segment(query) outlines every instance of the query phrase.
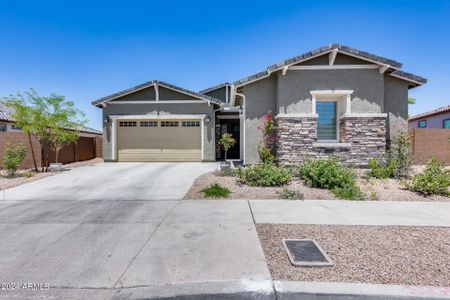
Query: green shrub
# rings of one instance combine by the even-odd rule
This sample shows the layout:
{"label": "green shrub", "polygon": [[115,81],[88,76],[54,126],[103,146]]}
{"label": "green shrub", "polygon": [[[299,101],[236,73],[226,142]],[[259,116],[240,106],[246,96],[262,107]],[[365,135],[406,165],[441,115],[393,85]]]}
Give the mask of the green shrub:
{"label": "green shrub", "polygon": [[25,147],[21,144],[11,145],[12,144],[7,144],[4,155],[4,167],[7,171],[9,177],[14,177],[16,176],[16,172],[21,163],[24,161],[26,153]]}
{"label": "green shrub", "polygon": [[31,172],[25,172],[27,173],[23,173],[23,176],[27,178],[31,178],[35,175]]}
{"label": "green shrub", "polygon": [[406,186],[409,190],[421,193],[425,195],[440,195],[449,196],[450,176],[450,171],[445,169],[445,166],[435,159],[432,159],[427,165],[426,169],[422,172],[415,175],[409,183],[406,183]]}
{"label": "green shrub", "polygon": [[304,194],[297,191],[291,190],[286,188],[284,189],[283,189],[280,195],[280,199],[293,200],[300,200],[304,199]]}
{"label": "green shrub", "polygon": [[332,193],[338,198],[340,199],[355,200],[360,200],[364,199],[365,195],[364,194],[356,184],[352,184],[354,185],[346,185],[342,187],[336,187],[332,189]]}
{"label": "green shrub", "polygon": [[382,163],[377,160],[376,158],[373,158],[369,160],[369,162],[370,172],[369,170],[368,175],[370,177],[382,179],[389,178],[393,178],[394,176],[395,171],[397,167],[397,162],[396,160],[392,160],[389,162]]}
{"label": "green shrub", "polygon": [[224,169],[223,169],[217,172],[217,175],[221,177],[234,177],[236,172],[236,169],[228,168]]}
{"label": "green shrub", "polygon": [[321,159],[319,160],[312,160],[306,161],[300,166],[299,171],[299,176],[306,182],[308,186],[317,188],[328,189],[332,189],[336,187],[342,187],[347,185],[351,185],[355,183],[356,174],[352,170],[341,165],[337,160],[331,159]]}
{"label": "green shrub", "polygon": [[214,183],[203,189],[201,191],[204,195],[205,196],[209,198],[227,198],[230,194],[231,193],[229,189],[220,185],[221,184],[215,183]]}
{"label": "green shrub", "polygon": [[291,180],[291,171],[285,167],[277,166],[273,164],[261,164],[237,169],[236,174],[240,181],[251,186],[259,186],[263,187],[276,186],[282,186],[288,184]]}
{"label": "green shrub", "polygon": [[306,161],[299,167],[299,176],[305,181],[308,186],[312,187],[332,190],[336,197],[343,199],[361,199],[365,196],[360,190],[356,183],[356,174],[349,168],[345,167],[335,159],[322,159],[320,160],[314,160]]}
{"label": "green shrub", "polygon": [[388,164],[393,161],[395,161],[395,167],[393,173],[393,178],[405,178],[409,176],[409,173],[412,162],[411,155],[410,138],[406,128],[405,130],[398,132],[393,139],[389,149],[387,153],[387,158],[386,160]]}

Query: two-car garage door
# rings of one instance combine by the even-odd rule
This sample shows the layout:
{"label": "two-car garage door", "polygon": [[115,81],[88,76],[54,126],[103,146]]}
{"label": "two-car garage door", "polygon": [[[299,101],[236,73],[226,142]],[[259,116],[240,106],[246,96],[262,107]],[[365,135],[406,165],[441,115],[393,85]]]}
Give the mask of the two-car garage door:
{"label": "two-car garage door", "polygon": [[117,121],[117,149],[119,161],[138,161],[142,162],[159,161],[201,161],[201,120],[197,119],[187,120],[164,120],[156,119],[154,120],[123,120]]}

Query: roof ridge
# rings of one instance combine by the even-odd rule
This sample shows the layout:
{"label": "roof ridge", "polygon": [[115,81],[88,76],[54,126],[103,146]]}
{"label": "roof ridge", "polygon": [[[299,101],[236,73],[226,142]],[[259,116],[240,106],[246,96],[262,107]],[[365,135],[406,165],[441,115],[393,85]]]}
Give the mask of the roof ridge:
{"label": "roof ridge", "polygon": [[97,105],[103,102],[106,102],[133,92],[152,86],[153,84],[157,84],[167,88],[173,89],[178,91],[182,93],[189,94],[220,105],[220,100],[210,96],[201,94],[197,92],[180,87],[160,80],[154,79],[155,80],[148,81],[130,88],[126,89],[98,99],[91,102],[92,105]]}
{"label": "roof ridge", "polygon": [[445,106],[441,107],[440,107],[430,111],[426,112],[420,113],[409,118],[408,120],[413,120],[437,114],[445,112],[450,111],[450,105]]}

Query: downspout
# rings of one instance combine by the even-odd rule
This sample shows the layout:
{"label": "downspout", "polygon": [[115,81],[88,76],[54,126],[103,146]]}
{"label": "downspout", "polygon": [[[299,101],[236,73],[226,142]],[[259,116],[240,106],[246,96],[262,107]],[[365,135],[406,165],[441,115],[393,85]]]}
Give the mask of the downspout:
{"label": "downspout", "polygon": [[243,119],[241,128],[242,130],[241,143],[242,141],[242,159],[244,166],[246,163],[245,151],[246,149],[245,139],[246,119],[246,106],[245,101],[246,103],[246,97],[244,94],[236,92],[236,88],[233,84],[231,87],[232,95],[233,106],[234,106],[234,102],[235,96],[238,96],[242,98],[242,119]]}
{"label": "downspout", "polygon": [[214,161],[216,161],[216,142],[217,144],[216,135],[216,112],[222,110],[223,106],[223,103],[221,103],[219,108],[214,110],[213,111],[213,119],[214,119],[213,123],[213,127],[214,133],[213,131],[214,141]]}

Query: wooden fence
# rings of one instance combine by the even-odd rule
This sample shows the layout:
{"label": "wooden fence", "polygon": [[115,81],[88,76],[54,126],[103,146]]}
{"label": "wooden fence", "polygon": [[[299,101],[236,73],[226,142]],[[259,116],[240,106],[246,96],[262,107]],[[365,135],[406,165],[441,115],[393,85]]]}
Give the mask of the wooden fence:
{"label": "wooden fence", "polygon": [[[87,137],[81,136],[75,144],[71,144],[66,146],[60,150],[58,160],[64,164],[79,161],[89,160],[98,157],[102,157],[102,136],[91,136]],[[33,168],[33,163],[30,145],[29,146],[28,136],[22,132],[0,132],[0,168],[3,168],[3,160],[5,148],[8,143],[15,144],[22,143],[26,149],[26,155],[25,160],[20,167],[23,169]],[[42,153],[40,145],[36,138],[32,137],[33,148],[36,157],[36,161],[39,168],[41,165],[41,157]],[[55,154],[52,150],[49,154],[49,161],[52,162],[55,160]]]}
{"label": "wooden fence", "polygon": [[450,129],[444,129],[424,128],[422,129],[410,129],[411,144],[413,155],[414,163],[419,164],[426,164],[430,159],[434,157],[440,161],[450,165]]}

